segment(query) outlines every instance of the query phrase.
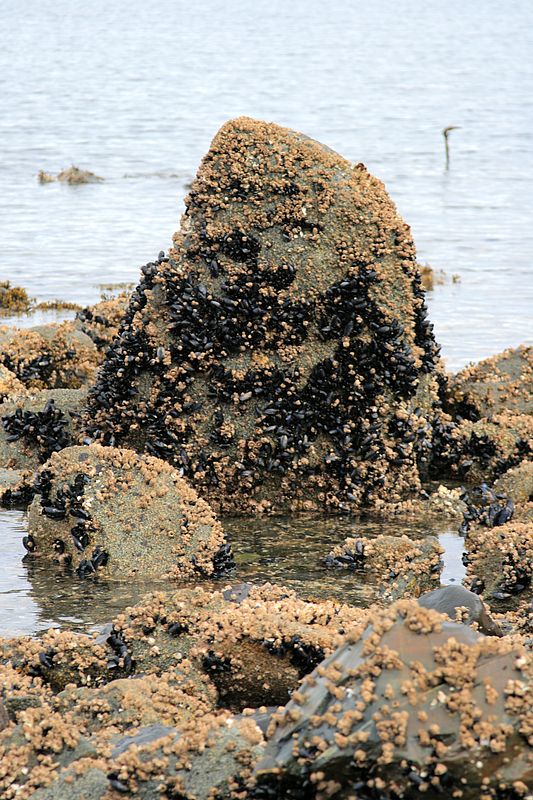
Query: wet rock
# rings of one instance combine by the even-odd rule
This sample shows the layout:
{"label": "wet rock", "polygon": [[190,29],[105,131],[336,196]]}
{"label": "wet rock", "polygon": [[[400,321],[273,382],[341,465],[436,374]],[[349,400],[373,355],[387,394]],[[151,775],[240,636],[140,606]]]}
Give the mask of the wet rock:
{"label": "wet rock", "polygon": [[357,538],[349,537],[327,555],[324,561],[326,566],[360,571],[366,575],[368,580],[374,582],[377,596],[382,599],[395,600],[405,596],[417,596],[421,593],[439,585],[442,564],[441,557],[443,550],[436,538],[431,536],[415,541],[406,536],[401,537],[384,535],[380,535],[374,538],[361,537]]}
{"label": "wet rock", "polygon": [[[183,800],[211,800],[216,797],[229,797],[231,789],[241,786],[263,750],[263,736],[252,720],[235,718],[224,712],[203,716],[184,731],[166,730],[156,726],[143,727],[130,737],[123,737],[117,741],[111,755],[106,755],[97,759],[87,759],[56,775],[45,768],[43,772],[47,779],[56,777],[49,786],[38,790],[32,797],[36,800],[65,800],[72,797],[94,800],[133,795],[143,800],[165,797]],[[81,785],[87,794],[80,794]]]}
{"label": "wet rock", "polygon": [[54,708],[62,713],[72,712],[72,720],[87,732],[94,734],[105,729],[108,736],[121,732],[130,734],[140,727],[157,725],[180,729],[189,721],[200,717],[216,708],[217,692],[204,674],[200,673],[189,661],[182,660],[173,671],[158,675],[156,680],[151,676],[137,676],[118,679],[99,687],[71,687],[64,690],[55,697]]}
{"label": "wet rock", "polygon": [[510,348],[499,354],[467,367],[449,380],[449,404],[455,413],[466,419],[476,421],[483,417],[488,417],[506,410],[521,414],[533,414],[533,347],[522,345],[517,348]]}
{"label": "wet rock", "polygon": [[484,604],[479,596],[463,587],[449,585],[421,595],[418,599],[418,604],[425,608],[432,609],[440,613],[448,615],[453,621],[468,624],[476,623],[479,630],[486,635],[503,636],[502,631],[498,624],[490,617]]}
{"label": "wet rock", "polygon": [[465,543],[467,554],[467,582],[477,593],[482,595],[492,610],[517,609],[520,605],[529,604],[533,598],[531,583],[533,568],[533,526],[529,523],[512,521],[492,529],[476,526],[468,532]]}
{"label": "wet rock", "polygon": [[467,626],[453,623],[435,611],[423,609],[415,601],[400,601],[374,620],[362,635],[349,635],[346,642],[305,679],[286,707],[275,715],[265,754],[254,773],[256,785],[247,796],[258,798],[322,798],[330,796],[344,800],[356,797],[364,800],[429,797],[460,797],[464,799],[526,797],[531,771],[528,742],[532,709],[529,690],[532,668],[531,659],[522,648],[508,640],[481,636]]}
{"label": "wet rock", "polygon": [[419,465],[425,462],[431,449],[430,417],[437,402],[437,348],[427,316],[411,236],[381,184],[361,165],[354,166],[327,148],[299,133],[242,117],[226,124],[215,138],[186,200],[187,210],[170,252],[143,268],[143,279],[131,299],[119,339],[113,343],[90,399],[87,421],[89,434],[104,443],[123,444],[172,461],[217,508],[240,512],[329,507],[344,509],[395,502],[419,488]]}
{"label": "wet rock", "polygon": [[33,541],[35,554],[70,565],[82,578],[99,572],[121,580],[139,574],[143,579],[170,576],[182,579],[193,576],[215,576],[227,570],[233,563],[222,527],[205,501],[199,498],[193,488],[167,463],[149,456],[140,456],[129,450],[94,445],[68,448],[54,454],[41,470],[36,480],[36,488],[40,495],[34,499],[29,511],[28,529]]}
{"label": "wet rock", "polygon": [[20,398],[0,404],[0,465],[10,469],[32,471],[47,460],[52,453],[67,447],[77,441],[81,432],[80,421],[80,413],[86,400],[86,391],[82,389],[56,389],[39,391],[29,396]]}
{"label": "wet rock", "polygon": [[106,352],[114,338],[118,335],[121,322],[127,308],[129,300],[129,294],[125,292],[116,297],[105,299],[94,305],[83,309],[76,316],[76,322],[77,328],[90,337],[102,355]]}
{"label": "wet rock", "polygon": [[104,179],[89,171],[83,170],[75,166],[71,166],[62,170],[55,176],[44,171],[40,171],[38,175],[38,179],[40,183],[48,183],[56,181],[73,185],[100,182]]}
{"label": "wet rock", "polygon": [[75,389],[87,385],[93,379],[98,363],[98,355],[95,345],[87,335],[76,329],[72,321],[59,324],[42,325],[26,329],[11,328],[6,326],[0,327],[0,364],[11,370],[22,384],[32,390],[46,389],[71,388]]}
{"label": "wet rock", "polygon": [[520,415],[506,410],[489,418],[483,418],[476,422],[465,420],[456,425],[450,423],[436,446],[437,454],[434,471],[441,476],[446,475],[473,483],[494,480],[510,468],[518,464],[533,451],[533,416]]}
{"label": "wet rock", "polygon": [[17,378],[14,373],[9,370],[0,363],[0,403],[7,399],[11,399],[17,397],[25,395],[27,391],[24,385]]}

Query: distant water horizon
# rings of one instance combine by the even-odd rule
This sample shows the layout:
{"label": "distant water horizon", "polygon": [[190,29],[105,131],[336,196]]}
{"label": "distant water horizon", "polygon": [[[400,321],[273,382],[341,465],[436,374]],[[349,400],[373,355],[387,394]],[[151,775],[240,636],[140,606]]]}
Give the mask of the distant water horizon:
{"label": "distant water horizon", "polygon": [[[99,299],[101,284],[137,283],[140,266],[168,248],[179,223],[187,188],[216,131],[227,119],[244,114],[301,130],[355,162],[362,162],[385,184],[401,215],[412,228],[420,262],[447,273],[447,280],[428,296],[430,315],[449,370],[531,339],[533,226],[532,136],[533,108],[533,5],[524,0],[414,3],[410,0],[363,2],[303,0],[258,0],[252,7],[243,0],[201,0],[193,6],[178,0],[122,0],[85,4],[76,0],[4,0],[0,14],[0,80],[2,88],[0,183],[0,278],[22,286],[40,300],[62,299],[87,304]],[[73,164],[104,177],[103,183],[71,186],[36,181],[39,170],[55,173]],[[451,164],[446,172],[442,128],[459,125],[450,135]],[[28,317],[15,324],[33,324],[42,318]]]}

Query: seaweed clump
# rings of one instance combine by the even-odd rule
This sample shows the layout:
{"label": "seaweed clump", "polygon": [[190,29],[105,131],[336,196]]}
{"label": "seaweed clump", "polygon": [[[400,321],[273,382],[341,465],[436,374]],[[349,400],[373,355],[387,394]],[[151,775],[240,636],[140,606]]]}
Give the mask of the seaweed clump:
{"label": "seaweed clump", "polygon": [[172,249],[144,267],[142,280],[132,296],[117,339],[113,342],[89,399],[86,424],[89,436],[106,444],[122,444],[164,459],[178,467],[216,508],[240,512],[328,508],[342,510],[397,501],[420,488],[419,470],[428,460],[431,449],[431,418],[437,398],[438,350],[426,312],[412,238],[381,184],[360,164],[355,167],[328,149],[296,132],[242,117],[224,125],[215,138],[186,200],[186,212]]}

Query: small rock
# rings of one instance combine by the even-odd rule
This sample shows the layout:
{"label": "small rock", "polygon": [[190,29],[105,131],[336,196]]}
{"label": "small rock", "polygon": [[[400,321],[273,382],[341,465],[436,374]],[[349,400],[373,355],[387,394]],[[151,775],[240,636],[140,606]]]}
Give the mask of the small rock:
{"label": "small rock", "polygon": [[477,623],[479,630],[487,635],[503,636],[503,632],[497,623],[490,617],[484,604],[479,596],[463,587],[449,585],[421,595],[418,599],[418,603],[425,608],[432,609],[440,613],[448,615],[452,621],[468,624]]}

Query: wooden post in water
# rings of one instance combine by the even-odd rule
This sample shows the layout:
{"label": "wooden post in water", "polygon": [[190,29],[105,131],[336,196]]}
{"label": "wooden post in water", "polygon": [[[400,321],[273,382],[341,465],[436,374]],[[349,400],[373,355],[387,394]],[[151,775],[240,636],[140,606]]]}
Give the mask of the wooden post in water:
{"label": "wooden post in water", "polygon": [[445,142],[446,166],[446,170],[448,170],[450,161],[449,154],[449,147],[448,138],[449,134],[452,130],[459,129],[461,126],[449,126],[442,130]]}

